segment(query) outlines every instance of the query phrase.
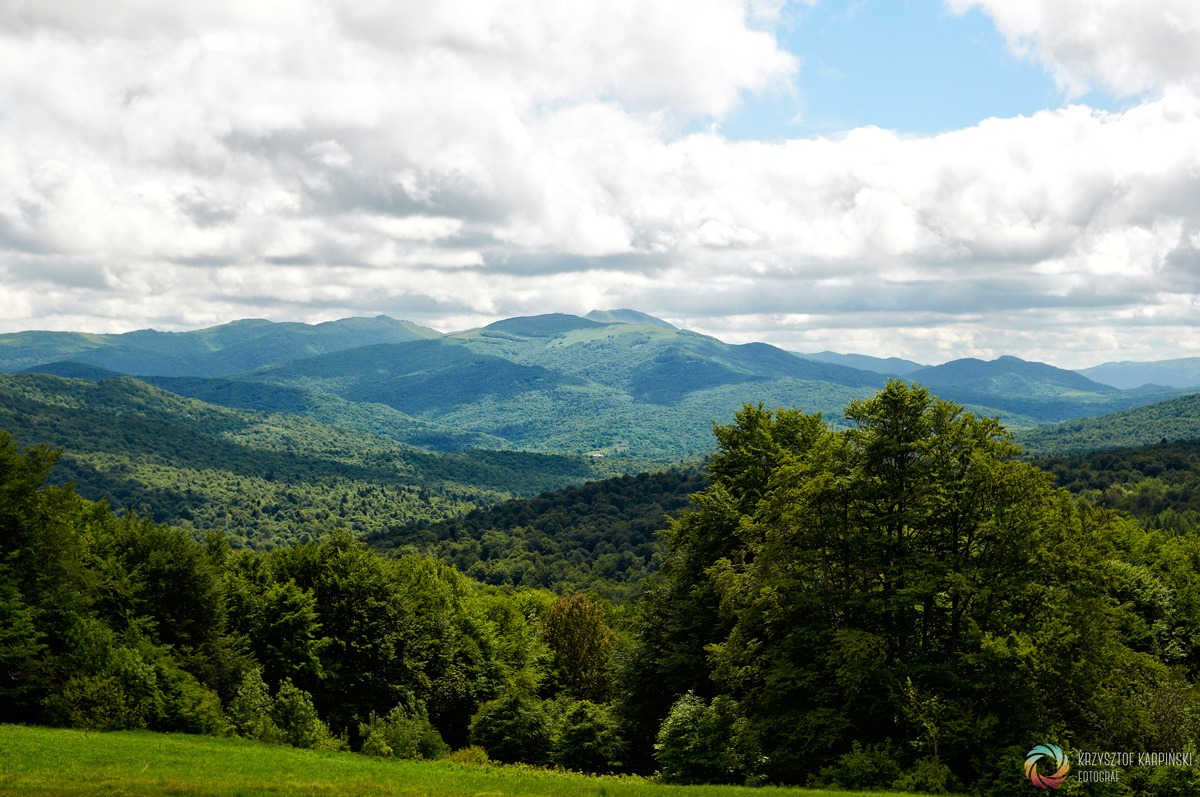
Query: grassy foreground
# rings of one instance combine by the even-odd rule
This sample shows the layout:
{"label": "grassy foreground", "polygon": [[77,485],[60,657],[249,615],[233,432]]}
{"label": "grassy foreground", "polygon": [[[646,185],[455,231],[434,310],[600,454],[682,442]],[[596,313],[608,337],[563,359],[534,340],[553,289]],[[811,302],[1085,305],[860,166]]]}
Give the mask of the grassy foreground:
{"label": "grassy foreground", "polygon": [[[591,777],[523,767],[477,767],[444,762],[420,762],[377,759],[356,754],[301,750],[236,739],[140,732],[88,733],[72,730],[0,725],[0,794],[82,795],[105,794],[136,795],[279,795],[302,794],[341,795],[470,795],[474,796],[525,795],[636,797],[738,797],[780,795],[850,797],[849,793],[790,789],[707,786],[668,786],[633,777]],[[886,797],[904,797],[891,792]]]}

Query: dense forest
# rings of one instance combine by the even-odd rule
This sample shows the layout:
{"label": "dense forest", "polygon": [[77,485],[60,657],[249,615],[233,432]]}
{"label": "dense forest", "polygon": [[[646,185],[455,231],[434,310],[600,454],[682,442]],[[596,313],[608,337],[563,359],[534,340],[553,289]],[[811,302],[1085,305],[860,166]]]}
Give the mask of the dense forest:
{"label": "dense forest", "polygon": [[1095,504],[1121,510],[1138,519],[1142,524],[1179,534],[1200,532],[1200,439],[1170,441],[1164,440],[1154,445],[1094,452],[1086,455],[1040,460],[1039,464],[1055,476],[1057,483]]}
{"label": "dense forest", "polygon": [[[447,561],[484,583],[543,587],[559,592],[577,590],[590,591],[618,603],[640,596],[648,583],[644,576],[657,570],[665,546],[659,531],[690,502],[690,496],[708,486],[706,471],[698,467],[621,476],[552,491],[530,499],[513,499],[442,521],[404,524],[373,533],[366,538],[375,550],[426,554]],[[1095,506],[1121,510],[1145,526],[1183,534],[1200,530],[1200,440],[1192,439],[1071,456],[1033,458],[1028,460],[1054,477],[1056,485],[1082,497]]]}
{"label": "dense forest", "polygon": [[615,638],[602,605],[581,595],[559,597],[544,591],[505,592],[478,584],[444,564],[423,557],[382,558],[346,532],[332,532],[320,541],[270,551],[233,550],[218,533],[198,542],[190,533],[81,499],[71,488],[45,485],[56,454],[42,446],[21,451],[6,433],[0,436],[0,721],[45,723],[98,729],[143,728],[164,731],[239,735],[306,747],[349,748],[376,755],[436,757],[479,740],[498,760],[516,760],[487,734],[525,718],[524,707],[535,696],[543,748],[521,751],[523,760],[599,769],[615,767],[620,755],[597,762],[588,745],[616,738],[609,711],[597,702],[610,696],[608,653]]}
{"label": "dense forest", "polygon": [[[458,544],[473,576],[400,545],[385,556],[343,530],[275,551],[233,549],[219,533],[203,537],[83,499],[69,487],[46,484],[55,452],[0,438],[0,721],[228,734],[384,756],[489,758],[594,771],[657,772],[668,781],[778,783],[1008,795],[1030,787],[1021,766],[1030,747],[1048,741],[1069,750],[1186,751],[1200,742],[1200,568],[1200,537],[1147,525],[1053,485],[1053,475],[1022,459],[1009,433],[995,420],[977,418],[913,385],[894,380],[875,396],[848,405],[848,428],[833,428],[817,414],[748,405],[715,431],[717,446],[702,482],[689,472],[626,479],[627,506],[588,487],[569,493],[579,515],[646,517],[677,512],[661,536],[661,566],[636,601],[616,606],[599,594],[520,585],[471,552],[488,525],[522,523],[526,554],[560,539],[556,531],[578,521],[518,506],[422,527],[432,545]],[[1106,794],[1195,794],[1200,769],[1134,768]],[[672,486],[698,489],[687,507],[650,499]],[[638,553],[641,526],[628,528],[629,554]],[[546,562],[567,561],[549,547]]]}
{"label": "dense forest", "polygon": [[362,535],[408,521],[441,519],[516,496],[532,496],[548,489],[619,472],[630,464],[599,458],[510,451],[435,452],[407,446],[388,439],[291,415],[231,409],[181,397],[129,377],[94,382],[36,374],[0,375],[0,426],[28,445],[47,444],[64,450],[50,477],[57,484],[72,483],[86,497],[199,531],[220,530],[234,547],[266,548],[312,540],[334,525]]}
{"label": "dense forest", "polygon": [[1150,445],[1166,440],[1174,441],[1200,438],[1200,392],[1092,418],[1078,418],[1048,426],[1022,430],[1018,435],[1023,449],[1033,456],[1061,456],[1083,454],[1094,451]]}
{"label": "dense forest", "polygon": [[367,535],[367,542],[377,550],[428,554],[447,562],[476,579],[489,584],[542,587],[558,592],[589,591],[618,603],[640,596],[649,575],[656,570],[662,548],[659,534],[665,523],[688,505],[690,495],[704,488],[707,481],[699,467],[622,476],[565,488],[530,499],[514,499],[443,521],[415,523]]}

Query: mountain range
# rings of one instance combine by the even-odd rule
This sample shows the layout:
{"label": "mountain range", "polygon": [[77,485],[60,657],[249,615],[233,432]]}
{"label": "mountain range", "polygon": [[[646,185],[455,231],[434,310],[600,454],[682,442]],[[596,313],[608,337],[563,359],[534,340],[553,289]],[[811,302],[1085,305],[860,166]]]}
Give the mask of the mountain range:
{"label": "mountain range", "polygon": [[712,423],[727,423],[746,402],[820,411],[836,425],[849,401],[873,395],[891,376],[916,381],[978,413],[1000,416],[1035,454],[1065,453],[1200,437],[1199,397],[1173,388],[1120,389],[1075,372],[1011,357],[957,360],[937,366],[858,355],[799,355],[763,343],[729,344],[632,310],[607,310],[580,316],[558,314],[512,318],[450,334],[380,316],[312,325],[249,320],[181,334],[144,331],[115,335],[37,331],[0,335],[0,387],[0,427],[26,446],[42,443],[65,449],[54,478],[77,483],[82,494],[200,529],[221,528],[240,544],[264,547],[312,537],[333,521],[382,540],[394,526],[429,524],[501,500],[591,479],[698,460],[713,449]]}
{"label": "mountain range", "polygon": [[941,396],[1020,428],[1119,411],[1180,394],[1171,387],[1123,390],[1053,366],[1004,356],[989,362],[967,358],[932,367],[901,359],[822,353],[802,356],[764,343],[730,344],[633,310],[617,308],[578,316],[559,313],[505,319],[483,327],[447,334],[389,317],[353,318],[313,325],[246,320],[191,332],[171,333],[144,330],[114,336],[71,332],[25,332],[0,335],[0,371],[25,370],[95,380],[130,374],[176,394],[232,408],[295,414],[430,449],[453,451],[480,448],[637,457],[667,462],[702,456],[711,446],[710,423],[726,419],[745,402],[819,410],[837,424],[848,401],[871,394],[896,375],[925,384]]}

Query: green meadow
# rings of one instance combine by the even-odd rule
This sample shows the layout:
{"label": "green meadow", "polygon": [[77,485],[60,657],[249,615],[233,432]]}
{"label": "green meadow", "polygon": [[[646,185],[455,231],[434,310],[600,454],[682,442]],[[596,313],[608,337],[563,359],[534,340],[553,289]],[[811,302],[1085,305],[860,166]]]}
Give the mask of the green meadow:
{"label": "green meadow", "polygon": [[[497,796],[502,795],[607,796],[716,797],[794,795],[849,797],[849,792],[721,786],[671,786],[636,777],[594,777],[522,766],[476,765],[374,758],[358,754],[298,749],[239,739],[145,732],[86,733],[76,730],[0,725],[0,794],[65,795],[347,795]],[[855,792],[856,797],[870,797],[870,793]],[[888,797],[905,797],[889,791]]]}

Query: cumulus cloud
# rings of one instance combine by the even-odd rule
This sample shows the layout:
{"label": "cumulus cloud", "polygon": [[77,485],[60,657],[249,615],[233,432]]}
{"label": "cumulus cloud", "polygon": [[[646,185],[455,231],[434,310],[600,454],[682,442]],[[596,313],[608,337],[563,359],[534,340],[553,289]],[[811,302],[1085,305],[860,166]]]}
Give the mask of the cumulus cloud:
{"label": "cumulus cloud", "polygon": [[1124,96],[1181,85],[1200,90],[1200,6],[1192,0],[1155,0],[1152,4],[1130,0],[945,0],[951,9],[959,13],[977,7],[993,18],[1015,52],[1045,62],[1063,88],[1078,96],[1098,87]]}
{"label": "cumulus cloud", "polygon": [[[744,97],[790,80],[799,66],[772,33],[782,5],[775,0],[618,0],[445,2],[123,2],[102,6],[81,2],[0,0],[0,327],[71,327],[101,331],[214,324],[249,315],[307,320],[383,312],[451,330],[513,314],[630,306],[736,340],[766,339],[793,348],[854,348],[927,360],[1007,350],[1083,366],[1120,348],[1186,355],[1200,288],[1200,88],[1192,84],[1197,69],[1132,43],[1127,57],[1161,92],[1124,113],[1110,114],[1074,106],[922,138],[869,127],[830,137],[766,143],[680,132],[729,112]],[[1073,80],[1126,81],[1119,67],[1070,55],[1058,19],[1035,3],[978,3],[1010,38]],[[1098,36],[1126,18],[1115,12],[1076,37]],[[1183,5],[1177,18],[1145,23],[1153,30],[1190,18]]]}

